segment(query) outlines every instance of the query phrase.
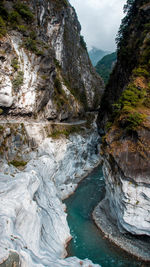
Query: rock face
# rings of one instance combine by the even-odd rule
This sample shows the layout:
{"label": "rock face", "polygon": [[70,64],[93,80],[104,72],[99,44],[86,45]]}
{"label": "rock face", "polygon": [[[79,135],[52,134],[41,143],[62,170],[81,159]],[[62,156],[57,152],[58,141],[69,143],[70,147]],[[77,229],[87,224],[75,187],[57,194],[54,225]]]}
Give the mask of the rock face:
{"label": "rock face", "polygon": [[140,235],[150,235],[150,192],[149,181],[150,177],[149,166],[149,148],[147,153],[143,152],[139,140],[139,144],[133,144],[133,140],[115,140],[116,135],[114,134],[115,130],[110,133],[106,139],[107,144],[105,150],[103,169],[104,175],[106,179],[106,197],[109,201],[110,208],[111,214],[117,221],[118,226],[121,232],[125,232],[127,231],[133,234]]}
{"label": "rock face", "polygon": [[149,161],[150,153],[150,121],[149,88],[150,75],[148,62],[150,58],[148,41],[150,36],[150,30],[149,26],[150,18],[149,7],[150,9],[149,1],[127,1],[127,14],[121,26],[119,34],[118,53],[118,59],[106,89],[103,99],[98,121],[101,132],[106,134],[103,137],[102,152],[102,156],[104,160],[103,168],[106,181],[106,199],[109,204],[112,218],[113,217],[121,232],[128,232],[134,235],[145,235],[150,236],[150,165]]}
{"label": "rock face", "polygon": [[[34,124],[24,124],[25,128],[21,135],[21,143],[18,139],[11,143],[12,148],[3,154],[3,158],[0,163],[0,186],[1,190],[0,197],[0,231],[1,235],[0,242],[0,263],[6,260],[12,262],[20,263],[22,267],[29,266],[59,266],[85,266],[94,265],[88,260],[82,261],[76,258],[71,258],[63,259],[66,254],[65,249],[66,243],[71,237],[66,218],[65,207],[61,199],[66,197],[74,191],[82,177],[86,175],[99,161],[98,144],[100,140],[95,127],[86,131],[84,126],[80,134],[72,134],[67,138],[62,135],[57,139],[52,139],[47,131],[48,125]],[[17,168],[13,166],[17,161],[13,161],[8,164],[5,157],[11,158],[17,146],[22,150],[22,154],[28,163],[24,167],[21,163]],[[6,137],[12,139],[14,135],[12,128],[9,130],[8,125],[3,126],[3,135],[10,134]],[[28,141],[28,151],[24,141],[27,137],[26,133],[28,133],[28,140],[32,140],[34,135],[34,149]],[[19,256],[19,262],[15,259]]]}
{"label": "rock face", "polygon": [[1,69],[0,78],[0,106],[4,112],[10,115],[18,115],[22,116],[27,115],[34,116],[34,118],[39,118],[51,120],[64,120],[73,118],[84,114],[85,110],[94,110],[99,106],[101,95],[103,91],[103,83],[96,73],[90,62],[84,41],[80,34],[81,28],[74,10],[67,0],[59,1],[39,1],[7,1],[3,0],[1,4],[2,12],[0,14],[6,29],[5,37],[1,35],[0,44],[0,65]]}

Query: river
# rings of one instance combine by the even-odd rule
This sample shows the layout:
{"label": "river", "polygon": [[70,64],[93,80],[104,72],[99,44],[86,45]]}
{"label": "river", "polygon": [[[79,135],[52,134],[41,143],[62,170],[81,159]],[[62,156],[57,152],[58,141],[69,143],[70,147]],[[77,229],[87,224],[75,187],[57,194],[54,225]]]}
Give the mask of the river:
{"label": "river", "polygon": [[75,193],[65,200],[66,206],[67,204],[68,221],[71,233],[73,238],[69,244],[67,250],[69,256],[76,256],[81,259],[89,258],[91,260],[95,263],[99,264],[103,267],[134,267],[145,266],[142,263],[112,244],[103,236],[94,223],[92,219],[92,212],[94,208],[98,203],[104,196],[105,192],[105,185],[101,166],[100,166],[91,173],[91,174],[80,183]]}

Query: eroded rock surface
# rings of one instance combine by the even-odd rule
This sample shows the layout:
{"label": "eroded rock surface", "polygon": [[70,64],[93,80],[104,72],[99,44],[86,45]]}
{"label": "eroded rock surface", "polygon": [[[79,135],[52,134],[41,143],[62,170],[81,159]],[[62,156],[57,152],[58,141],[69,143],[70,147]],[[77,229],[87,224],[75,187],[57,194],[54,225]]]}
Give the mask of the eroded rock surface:
{"label": "eroded rock surface", "polygon": [[[80,35],[81,28],[76,15],[75,11],[68,1],[38,1],[22,1],[31,17],[27,19],[20,12],[13,19],[12,26],[8,23],[9,15],[7,19],[3,17],[4,22],[7,27],[7,33],[0,41],[0,106],[4,113],[23,116],[28,115],[38,118],[53,120],[64,120],[74,118],[84,114],[85,110],[94,110],[98,108],[104,87],[101,79],[96,73],[90,62],[84,41]],[[19,12],[17,6],[17,1],[9,2],[11,1],[3,1],[3,9],[10,14],[14,12]]]}
{"label": "eroded rock surface", "polygon": [[[99,137],[95,127],[89,130],[85,130],[80,134],[73,134],[66,138],[62,135],[57,140],[47,136],[47,128],[36,123],[34,124],[24,124],[26,131],[22,132],[22,141],[24,137],[28,131],[28,139],[35,137],[34,141],[35,145],[34,149],[29,145],[27,152],[27,144],[20,143],[19,146],[22,150],[22,155],[26,154],[25,158],[28,162],[26,166],[20,167],[25,169],[21,170],[13,166],[12,164],[8,165],[6,158],[8,155],[4,153],[3,159],[1,159],[0,168],[0,186],[1,190],[0,199],[0,231],[1,235],[0,242],[0,258],[1,262],[7,259],[12,260],[12,256],[8,257],[10,252],[15,252],[19,255],[20,266],[44,266],[63,266],[67,267],[74,266],[98,266],[93,264],[88,260],[82,261],[76,258],[71,258],[63,259],[66,254],[65,249],[66,242],[71,238],[70,232],[66,218],[65,206],[61,200],[74,192],[78,182],[95,166],[99,163],[98,143]],[[5,132],[10,134],[7,138],[11,138],[12,133],[3,125]]]}

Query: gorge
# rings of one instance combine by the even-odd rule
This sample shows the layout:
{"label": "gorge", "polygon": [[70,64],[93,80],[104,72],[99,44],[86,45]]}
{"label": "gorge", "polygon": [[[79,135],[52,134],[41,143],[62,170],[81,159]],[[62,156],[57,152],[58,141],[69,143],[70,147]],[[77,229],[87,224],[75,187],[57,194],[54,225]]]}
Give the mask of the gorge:
{"label": "gorge", "polygon": [[[0,267],[46,267],[111,266],[146,266],[150,260],[149,246],[150,242],[150,189],[149,178],[150,174],[149,157],[150,150],[149,137],[149,115],[150,53],[149,49],[150,33],[150,5],[148,0],[140,0],[128,1],[125,7],[126,15],[119,30],[118,41],[117,61],[105,90],[103,80],[96,72],[89,59],[84,39],[80,34],[81,28],[74,9],[67,0],[51,0],[11,1],[3,0],[0,4]],[[83,217],[90,216],[89,226],[86,230],[92,240],[92,228],[96,246],[90,249],[96,250],[101,242],[106,256],[104,262],[93,257],[78,255],[71,252],[67,255],[66,247],[71,235],[67,220],[67,211],[69,212],[68,221],[74,204],[68,205],[77,195],[77,207],[81,204]],[[121,251],[102,238],[108,238],[119,246],[139,259],[130,259],[129,255]],[[101,163],[103,167],[103,172],[97,173],[96,177],[88,174]],[[83,181],[73,196],[66,200],[76,189],[80,181],[88,175],[87,180]],[[90,214],[94,208],[93,217],[96,223],[104,235],[95,227]],[[109,260],[106,253],[111,254],[114,249],[114,256]],[[85,227],[78,218],[78,223],[81,230]],[[122,238],[118,244],[115,239],[117,235]],[[101,241],[95,241],[98,234]],[[111,229],[111,223],[116,227]],[[125,246],[123,238],[127,239]],[[104,185],[103,174],[105,179],[105,190]],[[85,186],[87,191],[81,190]],[[92,205],[89,201],[93,198]],[[75,226],[77,223],[72,219]]]}

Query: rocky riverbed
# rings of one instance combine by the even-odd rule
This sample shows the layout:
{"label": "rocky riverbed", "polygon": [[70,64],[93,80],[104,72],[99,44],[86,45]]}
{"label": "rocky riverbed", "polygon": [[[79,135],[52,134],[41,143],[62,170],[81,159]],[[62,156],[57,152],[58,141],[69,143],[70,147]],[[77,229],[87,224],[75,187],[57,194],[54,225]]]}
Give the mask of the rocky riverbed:
{"label": "rocky riverbed", "polygon": [[[93,213],[93,217],[94,221],[100,230],[103,232],[104,236],[114,243],[122,249],[130,254],[137,257],[140,260],[146,262],[141,266],[149,266],[150,259],[149,246],[150,242],[150,238],[148,237],[139,237],[133,236],[130,234],[124,234],[120,232],[115,221],[110,216],[110,209],[107,201],[104,198],[104,200],[100,202],[94,210]],[[147,261],[147,265],[145,265],[146,263]]]}
{"label": "rocky riverbed", "polygon": [[[15,144],[19,146],[28,161],[24,169],[15,167],[5,159],[1,159],[0,166],[0,186],[1,190],[0,199],[0,233],[1,237],[0,242],[0,262],[14,261],[14,255],[16,264],[23,267],[28,266],[32,267],[35,266],[63,266],[67,267],[74,266],[80,266],[80,260],[76,257],[63,259],[66,255],[65,247],[67,242],[71,237],[66,218],[65,206],[62,202],[62,199],[73,193],[79,181],[91,170],[98,164],[100,159],[98,146],[99,142],[99,138],[96,128],[86,130],[79,134],[75,133],[66,138],[63,134],[56,139],[38,134],[37,128],[40,134],[40,125],[25,125],[25,131],[22,135],[22,139],[26,131],[34,140],[35,148],[28,147],[28,152],[26,147],[20,143],[16,142],[12,143],[14,146],[10,151],[15,151]],[[81,262],[83,266],[94,266],[91,261],[87,260]],[[12,156],[12,153],[3,153],[7,156]],[[8,142],[10,137],[11,133],[9,132]],[[18,254],[19,262],[16,260]],[[8,126],[4,130],[4,134]]]}

